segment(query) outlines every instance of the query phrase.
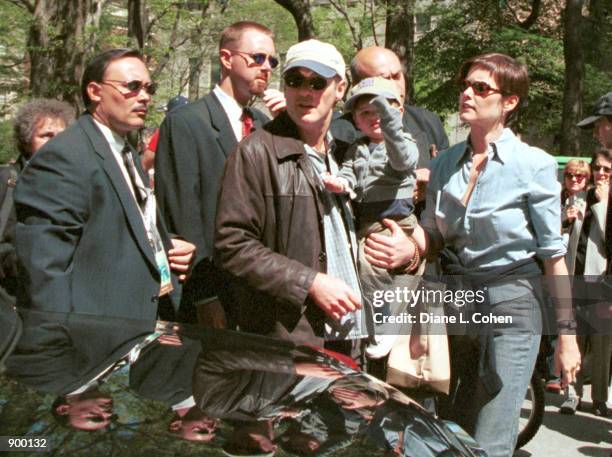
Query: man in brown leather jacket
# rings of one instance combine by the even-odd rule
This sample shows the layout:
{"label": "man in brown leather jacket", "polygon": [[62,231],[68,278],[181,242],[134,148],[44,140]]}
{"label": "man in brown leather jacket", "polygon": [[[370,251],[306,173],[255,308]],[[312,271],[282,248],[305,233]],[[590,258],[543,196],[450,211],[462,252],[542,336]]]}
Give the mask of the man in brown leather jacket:
{"label": "man in brown leather jacket", "polygon": [[[346,145],[332,140],[329,131],[334,106],[342,97],[346,88],[344,60],[332,45],[309,39],[289,48],[283,73],[287,111],[244,140],[227,160],[218,203],[215,240],[215,261],[234,278],[234,306],[238,327],[244,331],[280,337],[299,343],[322,345],[324,340],[359,340],[372,332],[363,303],[354,261],[355,233],[347,198],[325,192],[321,179],[323,173],[336,171]],[[370,244],[369,256],[376,265],[394,268],[403,264],[414,249],[402,232]]]}

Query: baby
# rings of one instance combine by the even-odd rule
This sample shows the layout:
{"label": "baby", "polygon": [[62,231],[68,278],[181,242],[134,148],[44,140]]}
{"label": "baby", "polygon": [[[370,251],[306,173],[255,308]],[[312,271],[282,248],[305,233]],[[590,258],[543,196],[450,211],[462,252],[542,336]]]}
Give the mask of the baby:
{"label": "baby", "polygon": [[[412,197],[416,179],[415,171],[418,158],[417,145],[410,135],[402,130],[402,107],[394,82],[380,77],[366,78],[352,88],[345,106],[345,112],[351,112],[355,124],[365,136],[352,144],[337,176],[328,175],[322,179],[326,189],[335,193],[348,193],[353,200],[358,229],[359,248],[358,267],[364,294],[372,301],[375,292],[403,287],[417,288],[419,277],[407,275],[417,269],[420,260],[418,254],[410,264],[395,272],[374,266],[365,259],[365,246],[367,237],[373,233],[392,234],[386,219],[392,219],[407,233],[417,252],[424,247],[424,235],[415,218]],[[389,329],[379,325],[377,329],[376,345],[369,346],[367,353],[370,358],[379,358],[388,354],[396,337]],[[406,303],[387,303],[382,308],[373,310],[387,315],[402,313]]]}

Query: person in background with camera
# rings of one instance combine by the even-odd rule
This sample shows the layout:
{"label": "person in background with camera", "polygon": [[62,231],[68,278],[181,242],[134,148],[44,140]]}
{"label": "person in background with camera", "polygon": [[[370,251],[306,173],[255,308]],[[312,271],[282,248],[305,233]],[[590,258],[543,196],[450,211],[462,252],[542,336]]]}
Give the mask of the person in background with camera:
{"label": "person in background with camera", "polygon": [[569,274],[573,274],[575,269],[576,253],[578,237],[571,235],[580,233],[586,210],[586,203],[587,191],[591,178],[591,168],[587,161],[579,159],[572,159],[566,165],[563,175],[563,188],[561,196],[562,208],[562,227],[564,235],[568,243],[568,251],[566,257]]}
{"label": "person in background with camera", "polygon": [[[433,160],[422,225],[427,235],[428,255],[441,254],[444,273],[461,279],[457,287],[463,290],[487,290],[484,303],[474,303],[475,311],[501,317],[512,317],[512,325],[473,322],[468,327],[471,334],[451,337],[451,393],[450,416],[475,437],[490,457],[512,457],[516,443],[521,405],[537,359],[542,325],[541,308],[543,301],[541,274],[536,258],[543,260],[545,276],[552,277],[551,288],[556,297],[567,297],[571,294],[564,257],[566,251],[561,235],[560,194],[556,160],[543,151],[525,144],[507,126],[513,123],[519,110],[527,101],[529,79],[526,67],[507,55],[491,52],[464,61],[458,74],[460,119],[471,127],[468,140],[454,146]],[[557,323],[560,333],[555,362],[562,372],[564,383],[573,382],[580,365],[580,356],[576,341],[572,307],[560,300],[557,304]],[[476,315],[465,312],[467,320]]]}
{"label": "person in background with camera", "polygon": [[[591,158],[592,184],[586,195],[584,215],[577,213],[569,240],[568,265],[570,274],[581,277],[578,282],[581,287],[575,287],[579,292],[576,298],[577,305],[582,305],[579,314],[579,345],[583,357],[589,350],[591,355],[590,371],[592,389],[591,394],[593,402],[592,413],[607,418],[609,414],[607,405],[610,362],[612,351],[612,334],[601,334],[593,324],[609,318],[609,303],[596,301],[601,294],[601,289],[597,283],[607,272],[611,259],[606,254],[606,215],[610,205],[610,181],[612,174],[612,162],[606,150],[601,149]],[[580,406],[583,393],[583,381],[587,373],[579,373],[575,386],[569,386],[566,398],[559,411],[564,414],[574,414]],[[585,299],[583,304],[581,298]]]}
{"label": "person in background with camera", "polygon": [[[586,207],[586,190],[590,180],[591,174],[589,163],[581,159],[572,159],[566,164],[563,175],[561,198],[562,208],[562,233],[567,249],[566,259],[569,273],[573,274],[578,237],[583,221]],[[563,392],[560,377],[553,374],[554,370],[553,354],[557,336],[546,335],[543,342],[547,355],[546,359],[547,367],[545,387],[547,391],[558,394]],[[567,389],[574,389],[570,384]]]}

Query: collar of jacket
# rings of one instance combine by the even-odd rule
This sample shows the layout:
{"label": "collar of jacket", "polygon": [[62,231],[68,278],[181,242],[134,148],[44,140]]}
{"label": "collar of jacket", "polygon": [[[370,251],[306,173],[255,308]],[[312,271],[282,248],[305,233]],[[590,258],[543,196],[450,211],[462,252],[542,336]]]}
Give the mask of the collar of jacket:
{"label": "collar of jacket", "polygon": [[[304,142],[301,140],[297,126],[288,115],[286,110],[273,120],[265,125],[263,129],[273,135],[284,139],[279,145],[280,147],[275,147],[275,153],[278,159],[283,159],[295,155],[305,155]],[[341,165],[344,153],[349,145],[342,141],[333,138],[330,145],[330,152]]]}

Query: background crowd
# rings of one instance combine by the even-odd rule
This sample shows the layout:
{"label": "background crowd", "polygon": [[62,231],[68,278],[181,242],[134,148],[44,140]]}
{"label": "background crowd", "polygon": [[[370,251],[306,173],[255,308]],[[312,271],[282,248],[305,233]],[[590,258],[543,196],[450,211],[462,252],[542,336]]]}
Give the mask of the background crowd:
{"label": "background crowd", "polygon": [[[526,145],[508,128],[528,98],[529,80],[526,66],[503,54],[491,53],[469,58],[458,71],[460,119],[470,126],[469,140],[450,147],[438,116],[408,103],[403,68],[394,52],[377,46],[361,49],[349,64],[353,85],[343,114],[334,110],[348,89],[345,60],[332,44],[310,39],[291,46],[282,69],[284,92],[267,89],[273,71],[279,66],[272,31],[259,23],[241,21],[224,29],[219,40],[220,81],[211,92],[195,102],[170,106],[162,125],[147,144],[130,145],[128,135],[143,128],[156,88],[139,51],[116,48],[97,55],[85,68],[81,88],[87,111],[75,121],[64,103],[43,100],[24,105],[14,125],[21,159],[3,171],[3,284],[8,294],[17,294],[17,309],[153,321],[157,319],[234,329],[321,347],[347,355],[366,370],[368,349],[380,345],[365,284],[371,276],[391,278],[386,287],[413,282],[425,269],[425,258],[441,260],[444,273],[464,275],[464,287],[488,286],[488,309],[525,318],[520,334],[508,334],[492,326],[477,340],[451,339],[451,416],[472,433],[492,457],[513,455],[520,404],[536,360],[541,332],[540,307],[545,300],[539,283],[540,259],[546,276],[567,277],[566,250],[572,273],[600,278],[611,272],[610,193],[612,130],[612,93],[603,96],[581,127],[590,128],[602,146],[590,161],[567,164],[562,195],[555,161],[543,151]],[[577,324],[571,309],[558,304],[556,364],[564,385],[577,384],[567,401],[581,397],[580,354],[591,348],[593,395],[595,412],[605,416],[610,364],[611,335],[594,335],[576,343]],[[44,357],[46,331],[56,332],[24,312],[22,341],[6,364],[10,374],[39,382],[26,361],[28,356]],[[99,375],[98,365],[89,367],[90,381],[72,380],[62,394],[81,395]],[[568,296],[569,281],[558,280],[551,286],[559,296]],[[68,333],[80,331],[78,320],[67,320]],[[150,153],[154,153],[154,180],[144,169],[151,169]],[[562,241],[562,204],[568,239]],[[346,177],[336,188],[329,179],[337,175]],[[578,186],[591,176],[593,187]],[[610,308],[601,307],[606,319]]]}

